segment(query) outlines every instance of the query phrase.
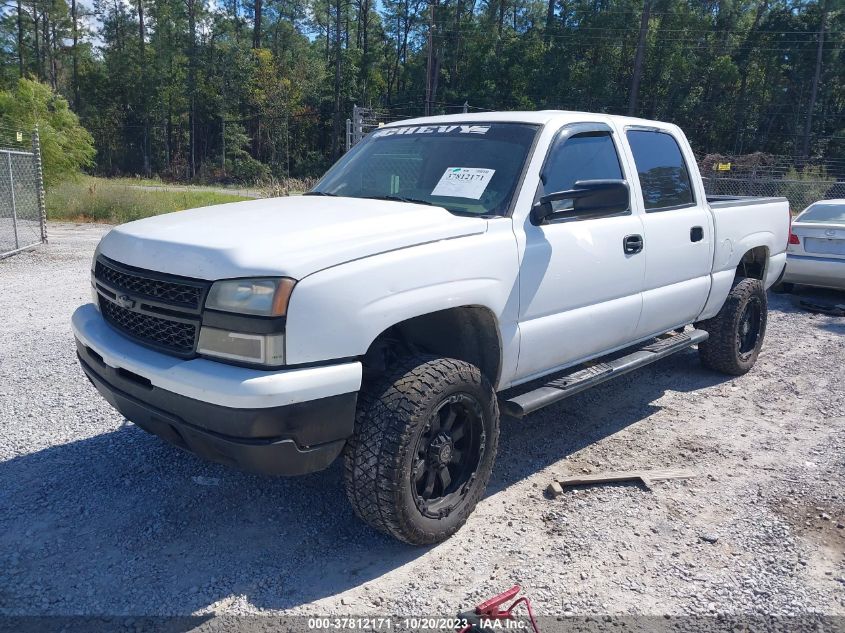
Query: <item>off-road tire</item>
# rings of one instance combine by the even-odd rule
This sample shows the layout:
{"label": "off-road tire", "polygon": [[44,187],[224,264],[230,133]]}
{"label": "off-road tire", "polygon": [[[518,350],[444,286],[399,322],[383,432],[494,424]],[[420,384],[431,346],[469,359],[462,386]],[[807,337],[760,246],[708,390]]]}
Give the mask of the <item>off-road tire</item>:
{"label": "off-road tire", "polygon": [[[357,516],[374,528],[409,544],[428,545],[444,541],[463,525],[483,494],[493,468],[499,435],[499,411],[496,396],[490,384],[477,367],[464,361],[427,355],[418,355],[402,359],[381,376],[364,385],[359,394],[354,431],[344,450],[344,481],[347,496]],[[468,394],[480,406],[475,409],[484,428],[484,441],[474,476],[464,489],[466,493],[448,516],[437,518],[426,517],[418,507],[412,487],[412,464],[418,459],[417,448],[431,418],[446,399],[456,396],[463,398]]]}
{"label": "off-road tire", "polygon": [[[706,330],[709,334],[709,339],[698,346],[700,360],[705,367],[731,375],[744,375],[754,366],[764,339],[767,319],[767,297],[761,280],[749,278],[741,278],[732,288],[723,306],[717,315],[695,325],[700,329]],[[759,330],[754,348],[744,353],[740,353],[741,322],[746,310],[752,303],[757,305],[760,311]]]}

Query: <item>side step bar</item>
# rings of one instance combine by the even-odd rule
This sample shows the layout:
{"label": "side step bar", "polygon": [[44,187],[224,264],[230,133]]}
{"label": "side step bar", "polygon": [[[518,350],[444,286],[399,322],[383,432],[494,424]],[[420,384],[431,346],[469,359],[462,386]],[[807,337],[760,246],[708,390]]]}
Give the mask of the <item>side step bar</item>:
{"label": "side step bar", "polygon": [[503,402],[503,413],[516,418],[521,418],[528,414],[592,387],[681,351],[708,339],[709,333],[703,330],[694,329],[690,331],[655,340],[629,354],[616,359],[596,364],[556,379],[532,391],[520,395]]}

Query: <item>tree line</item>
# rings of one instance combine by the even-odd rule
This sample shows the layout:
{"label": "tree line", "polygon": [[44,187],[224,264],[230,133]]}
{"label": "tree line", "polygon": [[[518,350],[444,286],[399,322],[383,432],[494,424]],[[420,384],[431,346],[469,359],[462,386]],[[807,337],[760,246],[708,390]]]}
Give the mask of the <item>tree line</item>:
{"label": "tree line", "polygon": [[845,164],[845,4],[839,0],[268,0],[2,0],[0,15],[0,87],[10,89],[22,76],[43,82],[68,101],[94,139],[94,171],[104,174],[158,175],[181,180],[259,180],[274,177],[317,175],[344,151],[345,122],[355,104],[372,108],[384,121],[430,113],[503,109],[567,109],[629,114],[674,122],[684,128],[699,153],[745,154],[758,151],[789,157],[798,164],[823,163],[841,176]]}

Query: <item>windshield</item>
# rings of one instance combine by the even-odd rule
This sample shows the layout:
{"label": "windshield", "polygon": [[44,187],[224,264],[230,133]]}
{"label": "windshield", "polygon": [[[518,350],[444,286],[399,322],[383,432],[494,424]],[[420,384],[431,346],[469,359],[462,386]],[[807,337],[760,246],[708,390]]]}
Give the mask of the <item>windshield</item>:
{"label": "windshield", "polygon": [[510,123],[492,124],[460,124],[394,127],[387,127],[374,131],[333,166],[310,194],[334,195],[347,197],[395,199],[441,206],[454,213],[465,215],[504,215],[507,211],[536,132],[537,126]]}
{"label": "windshield", "polygon": [[795,221],[813,223],[845,223],[845,204],[823,203],[816,203],[807,208]]}

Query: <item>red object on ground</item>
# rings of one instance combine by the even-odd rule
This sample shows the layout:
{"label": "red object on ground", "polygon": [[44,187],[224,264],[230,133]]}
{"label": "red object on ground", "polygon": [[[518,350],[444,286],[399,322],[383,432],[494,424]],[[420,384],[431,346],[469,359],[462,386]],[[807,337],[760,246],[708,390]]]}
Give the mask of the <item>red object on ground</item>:
{"label": "red object on ground", "polygon": [[[476,606],[474,612],[480,619],[493,620],[514,619],[513,610],[520,604],[525,604],[532,627],[535,633],[539,633],[529,599],[524,596],[515,600],[508,607],[503,610],[500,607],[506,602],[516,597],[521,590],[520,585],[515,585],[506,591],[499,594]],[[474,629],[471,625],[461,630],[460,633],[466,633]]]}
{"label": "red object on ground", "polygon": [[499,608],[502,604],[514,598],[520,592],[521,588],[518,584],[508,590],[499,594],[475,607],[475,613],[480,616],[495,619],[508,619],[512,618],[509,608],[502,612]]}

